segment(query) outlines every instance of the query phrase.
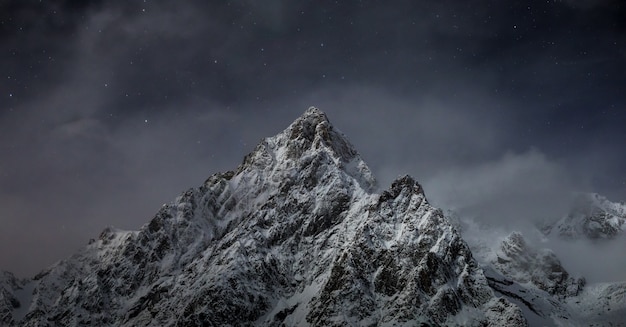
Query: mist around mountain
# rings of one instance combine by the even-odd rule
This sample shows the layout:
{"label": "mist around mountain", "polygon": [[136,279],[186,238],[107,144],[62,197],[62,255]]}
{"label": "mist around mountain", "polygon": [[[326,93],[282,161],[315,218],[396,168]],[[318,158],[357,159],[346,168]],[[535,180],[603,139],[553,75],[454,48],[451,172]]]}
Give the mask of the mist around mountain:
{"label": "mist around mountain", "polygon": [[424,188],[410,176],[400,176],[389,186],[379,186],[370,169],[344,135],[334,127],[321,110],[311,107],[280,134],[262,140],[236,170],[211,175],[201,186],[185,191],[171,203],[165,205],[138,232],[109,228],[78,252],[29,279],[19,279],[7,272],[0,274],[0,324],[11,326],[66,326],[87,325],[110,326],[426,326],[623,326],[626,315],[626,279],[612,280],[590,279],[569,264],[567,246],[571,244],[599,253],[622,242],[626,208],[596,195],[583,194],[576,198],[570,212],[510,231],[476,215],[439,209],[429,203]]}

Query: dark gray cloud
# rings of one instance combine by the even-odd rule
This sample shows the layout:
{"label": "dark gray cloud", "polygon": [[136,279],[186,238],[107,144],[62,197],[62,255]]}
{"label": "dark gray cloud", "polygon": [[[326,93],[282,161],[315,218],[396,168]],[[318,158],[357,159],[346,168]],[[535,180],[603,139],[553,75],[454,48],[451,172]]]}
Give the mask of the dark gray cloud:
{"label": "dark gray cloud", "polygon": [[0,100],[0,267],[26,276],[71,253],[109,224],[133,230],[148,221],[162,203],[171,201],[181,190],[200,184],[209,174],[234,168],[262,137],[276,134],[312,104],[326,111],[332,122],[350,138],[377,175],[383,188],[398,175],[410,173],[426,185],[426,192],[434,202],[465,209],[493,221],[509,212],[506,222],[527,219],[517,215],[528,202],[537,204],[528,220],[554,213],[562,201],[545,201],[571,189],[595,190],[615,199],[626,198],[624,167],[626,159],[621,150],[626,113],[623,91],[626,54],[622,5],[612,1],[535,3],[531,6],[488,1],[479,3],[395,2],[364,1],[357,4],[277,1],[258,3],[254,1],[165,3],[154,1],[129,1],[110,3],[98,1],[4,1],[0,6]]}

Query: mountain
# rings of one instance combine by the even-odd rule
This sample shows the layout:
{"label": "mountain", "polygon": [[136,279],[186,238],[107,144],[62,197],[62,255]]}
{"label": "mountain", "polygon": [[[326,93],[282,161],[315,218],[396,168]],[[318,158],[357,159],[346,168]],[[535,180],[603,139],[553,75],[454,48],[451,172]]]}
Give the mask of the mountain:
{"label": "mountain", "polygon": [[497,295],[503,296],[520,307],[524,312],[525,317],[531,326],[626,326],[626,282],[588,284],[583,277],[571,275],[552,251],[545,248],[538,248],[528,243],[520,232],[513,232],[502,241],[500,247],[494,251],[490,261],[481,264],[490,285]]}
{"label": "mountain", "polygon": [[126,326],[199,326],[258,325],[263,326],[426,325],[457,324],[498,326],[503,324],[526,325],[520,309],[505,299],[495,295],[467,245],[439,210],[429,205],[421,186],[408,176],[397,179],[389,189],[376,193],[376,179],[345,136],[332,126],[324,113],[311,107],[284,131],[276,136],[264,139],[236,170],[212,175],[200,187],[187,190],[171,204],[163,206],[152,220],[138,231],[107,230],[78,253],[57,263],[28,281],[19,282],[7,273],[1,283],[3,323],[18,326],[68,326],[73,325]]}
{"label": "mountain", "polygon": [[388,189],[380,190],[370,170],[344,135],[332,126],[324,113],[311,107],[280,134],[264,139],[236,170],[212,175],[200,186],[185,191],[171,203],[162,207],[151,221],[135,232],[108,228],[77,253],[57,263],[28,280],[19,280],[9,273],[0,274],[0,324],[11,326],[436,326],[494,326],[575,325],[577,321],[618,325],[625,307],[624,285],[617,283],[589,287],[584,280],[570,276],[552,252],[534,249],[520,234],[511,234],[491,257],[496,261],[479,261],[454,224],[440,210],[430,205],[420,184],[409,176],[397,178]]}
{"label": "mountain", "polygon": [[556,235],[563,238],[570,239],[589,239],[593,240],[612,239],[619,235],[621,235],[626,228],[626,204],[612,202],[599,194],[591,193],[582,193],[577,196],[569,213],[565,216],[557,221],[545,225],[542,229],[546,235]]}
{"label": "mountain", "polygon": [[505,275],[520,283],[530,283],[539,289],[549,293],[550,295],[561,297],[575,296],[579,294],[586,283],[584,278],[579,277],[575,278],[570,276],[557,257],[553,252],[547,249],[536,249],[528,245],[521,233],[517,232],[513,232],[501,243],[501,247],[497,253],[496,260],[491,262],[492,266]]}
{"label": "mountain", "polygon": [[[555,252],[545,246],[554,245],[554,241],[563,248],[568,248],[570,252],[583,251],[604,257],[604,261],[611,256],[602,252],[607,249],[605,242],[620,242],[619,234],[610,239],[605,239],[600,243],[595,240],[589,242],[583,233],[578,236],[582,239],[566,237],[558,234],[545,234],[540,230],[526,230],[532,241],[528,240],[521,232],[516,231],[503,235],[502,227],[480,224],[451,211],[446,213],[448,220],[455,222],[483,270],[489,285],[497,296],[502,296],[519,307],[530,326],[626,326],[626,282],[589,282],[582,276],[570,273]],[[558,220],[560,228],[574,230],[588,218],[580,210],[581,201],[577,201],[571,211],[579,213],[580,219],[569,220],[565,219]],[[587,254],[581,253],[583,260]],[[583,197],[596,197],[592,194]],[[586,209],[586,213],[595,212]],[[602,265],[594,269],[603,269]]]}

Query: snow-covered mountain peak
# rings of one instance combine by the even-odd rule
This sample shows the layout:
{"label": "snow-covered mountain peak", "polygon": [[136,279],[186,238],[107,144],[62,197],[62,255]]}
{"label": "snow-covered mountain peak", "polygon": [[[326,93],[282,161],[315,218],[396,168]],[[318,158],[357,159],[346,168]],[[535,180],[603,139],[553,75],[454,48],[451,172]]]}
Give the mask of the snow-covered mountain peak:
{"label": "snow-covered mountain peak", "polygon": [[542,227],[543,232],[547,235],[555,235],[567,239],[612,239],[622,234],[626,226],[626,204],[611,202],[605,197],[595,193],[580,193],[575,198],[571,209],[569,213],[557,221],[548,224]]}
{"label": "snow-covered mountain peak", "polygon": [[602,210],[612,214],[622,216],[626,216],[626,205],[623,203],[619,203],[613,202],[604,196],[596,193],[581,193],[575,197],[574,204],[574,211],[584,211],[588,212],[596,210]]}
{"label": "snow-covered mountain peak", "polygon": [[376,181],[371,171],[355,149],[345,136],[331,124],[325,113],[314,107],[310,107],[284,131],[275,136],[263,139],[252,153],[248,154],[237,170],[236,175],[244,171],[259,170],[265,171],[272,175],[282,178],[286,178],[307,167],[317,171],[319,167],[332,165],[343,171],[356,180],[365,191],[373,191],[376,186]]}
{"label": "snow-covered mountain peak", "polygon": [[556,296],[573,296],[578,294],[582,289],[585,284],[584,278],[579,278],[571,277],[562,265],[560,261],[552,251],[548,249],[537,249],[528,244],[520,232],[513,232],[503,241],[499,250],[497,258],[492,264],[496,268],[517,282],[524,284],[528,283],[533,285],[537,288]]}
{"label": "snow-covered mountain peak", "polygon": [[298,140],[310,143],[317,142],[316,146],[321,146],[320,142],[324,142],[324,145],[330,145],[332,149],[333,139],[338,140],[340,147],[347,145],[346,149],[337,149],[345,155],[347,159],[356,154],[356,150],[351,146],[345,137],[334,129],[325,113],[317,108],[315,107],[310,107],[286,129],[284,133],[288,134],[289,140]]}
{"label": "snow-covered mountain peak", "polygon": [[[531,317],[551,321],[549,312],[556,311],[561,322],[571,316],[557,300],[578,296],[582,284],[569,276],[552,253],[535,249],[517,233],[505,240],[487,270],[483,269],[454,224],[428,202],[421,185],[408,175],[398,178],[384,191],[374,191],[375,181],[370,170],[344,135],[334,128],[322,110],[311,107],[280,134],[263,139],[236,170],[212,175],[201,186],[185,191],[171,203],[163,206],[138,232],[108,229],[76,254],[55,264],[30,280],[18,281],[9,274],[0,274],[0,325],[16,326],[79,325],[118,326],[311,326],[527,326]],[[614,288],[602,294],[618,295],[622,288]]]}
{"label": "snow-covered mountain peak", "polygon": [[393,181],[391,186],[389,190],[383,192],[380,198],[389,197],[394,198],[398,196],[402,191],[407,191],[411,194],[421,195],[424,196],[424,191],[421,185],[414,179],[410,175],[405,175],[400,177]]}

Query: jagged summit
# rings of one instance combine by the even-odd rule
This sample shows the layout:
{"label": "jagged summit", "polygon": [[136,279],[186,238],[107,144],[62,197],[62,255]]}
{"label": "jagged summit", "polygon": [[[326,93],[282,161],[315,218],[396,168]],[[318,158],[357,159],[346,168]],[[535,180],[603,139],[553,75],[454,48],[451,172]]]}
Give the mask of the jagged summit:
{"label": "jagged summit", "polygon": [[343,134],[334,128],[328,119],[325,113],[315,107],[311,107],[288,128],[289,134],[289,139],[302,146],[310,146],[316,149],[325,148],[332,153],[339,159],[347,163],[359,154],[358,153]]}
{"label": "jagged summit", "polygon": [[330,164],[335,165],[352,177],[367,191],[373,191],[376,187],[377,183],[370,169],[343,133],[333,127],[325,113],[314,107],[310,107],[286,129],[275,136],[263,139],[252,152],[245,157],[243,163],[237,168],[237,174],[247,169],[256,169],[271,170],[274,175],[278,174],[284,177],[311,165],[318,166]]}
{"label": "jagged summit", "polygon": [[502,242],[496,258],[492,263],[493,266],[515,281],[522,284],[530,284],[552,295],[563,298],[564,297],[577,295],[582,291],[586,279],[578,277],[573,277],[568,273],[554,253],[548,249],[536,249],[527,243],[521,233],[517,232],[513,232]]}
{"label": "jagged summit", "polygon": [[[422,186],[415,180],[409,175],[405,175],[400,177],[393,181],[390,189],[382,192],[381,198],[392,197],[397,197],[399,193],[406,188],[410,189],[412,193],[417,194],[425,195]],[[425,197],[423,201],[427,201]]]}

